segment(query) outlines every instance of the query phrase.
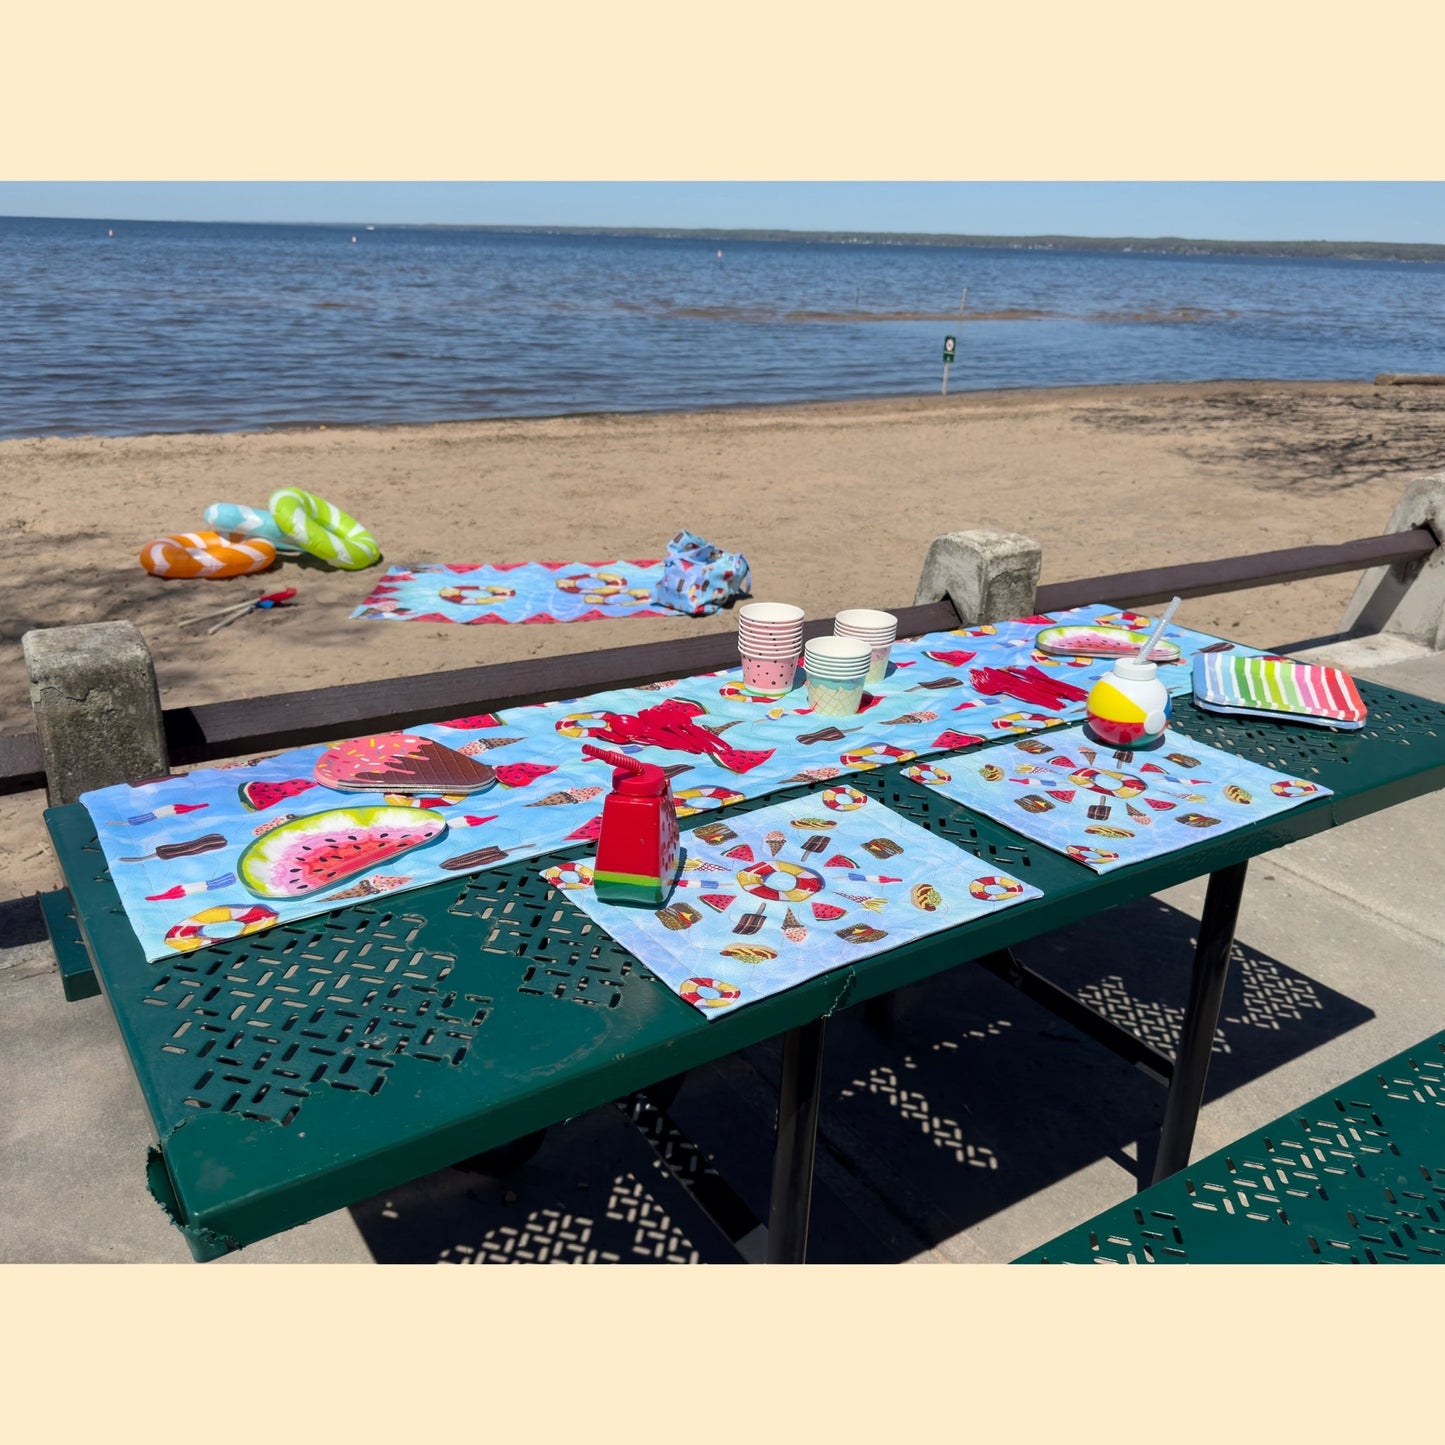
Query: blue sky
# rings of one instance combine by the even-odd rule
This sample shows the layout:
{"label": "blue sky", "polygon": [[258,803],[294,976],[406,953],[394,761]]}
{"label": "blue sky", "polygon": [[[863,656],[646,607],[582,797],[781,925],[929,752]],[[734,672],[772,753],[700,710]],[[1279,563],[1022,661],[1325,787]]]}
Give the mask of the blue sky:
{"label": "blue sky", "polygon": [[88,217],[100,220],[144,219],[372,223],[444,223],[962,232],[987,234],[1168,235],[1213,239],[1445,241],[1445,183],[1355,182],[537,182],[533,183],[445,182],[103,182],[0,182],[0,215]]}

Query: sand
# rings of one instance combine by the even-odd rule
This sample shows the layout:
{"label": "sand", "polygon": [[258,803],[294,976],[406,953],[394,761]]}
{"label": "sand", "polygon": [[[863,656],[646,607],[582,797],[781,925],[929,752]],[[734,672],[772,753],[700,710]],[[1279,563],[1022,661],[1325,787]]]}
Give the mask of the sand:
{"label": "sand", "polygon": [[[138,624],[155,655],[163,702],[175,706],[733,629],[732,616],[477,628],[349,620],[387,564],[654,556],[681,525],[748,555],[757,597],[795,601],[817,616],[848,606],[908,605],[930,540],[940,533],[971,527],[1025,532],[1043,543],[1045,582],[1380,533],[1407,477],[1438,466],[1445,391],[1353,383],[1239,383],[1072,388],[703,412],[243,434],[27,440],[0,442],[0,534],[8,539],[0,582],[0,732],[32,727],[19,639],[28,628],[124,618]],[[360,574],[285,562],[263,576],[267,586],[297,586],[297,608],[255,615],[209,639],[175,620],[259,591],[260,580],[160,582],[141,571],[135,554],[153,536],[200,528],[204,506],[217,500],[257,504],[286,484],[315,490],[364,521],[384,546],[384,563]],[[1181,622],[1258,645],[1276,645],[1333,632],[1357,579],[1344,576],[1185,602]],[[0,899],[58,884],[40,821],[40,794],[0,799]]]}

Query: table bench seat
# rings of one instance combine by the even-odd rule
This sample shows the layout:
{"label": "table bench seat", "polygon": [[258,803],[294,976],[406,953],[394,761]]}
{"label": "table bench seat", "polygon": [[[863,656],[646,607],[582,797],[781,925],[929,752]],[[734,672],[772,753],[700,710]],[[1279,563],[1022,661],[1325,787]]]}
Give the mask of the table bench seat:
{"label": "table bench seat", "polygon": [[1445,1263],[1445,1032],[1438,1033],[1017,1259],[1014,1263]]}

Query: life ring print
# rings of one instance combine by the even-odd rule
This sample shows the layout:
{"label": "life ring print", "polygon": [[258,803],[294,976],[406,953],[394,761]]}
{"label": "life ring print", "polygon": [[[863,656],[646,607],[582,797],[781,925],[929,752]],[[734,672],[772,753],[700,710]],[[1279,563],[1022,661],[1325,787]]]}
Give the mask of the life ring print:
{"label": "life ring print", "polygon": [[741,991],[736,985],[712,978],[697,977],[685,980],[679,989],[679,996],[688,1004],[713,1009],[726,1007],[736,1001],[741,995]]}
{"label": "life ring print", "polygon": [[738,872],[737,881],[744,891],[767,901],[803,902],[824,889],[824,881],[821,875],[801,865],[783,862],[777,863],[764,862]]}
{"label": "life ring print", "polygon": [[594,731],[604,731],[606,726],[605,715],[599,712],[580,712],[565,716],[554,723],[555,731],[567,738],[579,738],[592,735]]}
{"label": "life ring print", "polygon": [[848,786],[826,788],[820,796],[824,806],[833,811],[852,811],[865,806],[867,799],[863,792]]}
{"label": "life ring print", "polygon": [[992,724],[994,729],[1013,734],[1021,734],[1040,730],[1057,725],[1062,721],[1061,717],[1029,712],[1019,711],[1005,714],[994,720]]}
{"label": "life ring print", "polygon": [[952,774],[932,763],[919,763],[904,768],[904,776],[914,781],[929,785],[938,785],[952,780]]}
{"label": "life ring print", "polygon": [[779,701],[779,696],[750,692],[735,683],[730,682],[721,685],[718,690],[719,696],[727,700],[768,705],[776,705]]}
{"label": "life ring print", "polygon": [[1308,796],[1319,791],[1318,786],[1307,781],[1297,779],[1277,782],[1270,785],[1271,792],[1279,797],[1289,799]]}
{"label": "life ring print", "polygon": [[1146,791],[1146,784],[1139,778],[1118,772],[1107,770],[1084,768],[1073,773],[1069,779],[1076,787],[1091,790],[1102,795],[1127,800],[1138,796]]}
{"label": "life ring print", "polygon": [[628,579],[620,574],[600,572],[594,575],[582,574],[557,579],[556,587],[565,593],[583,596],[584,601],[594,604],[605,601],[628,590]]}
{"label": "life ring print", "polygon": [[593,869],[582,861],[572,861],[549,867],[540,874],[553,888],[565,891],[575,891],[593,886]]}
{"label": "life ring print", "polygon": [[704,788],[693,788],[681,790],[674,794],[675,813],[679,817],[687,817],[700,812],[729,806],[743,800],[744,794],[719,786]]}
{"label": "life ring print", "polygon": [[1082,864],[1089,866],[1117,861],[1119,854],[1114,851],[1099,848],[1089,845],[1069,845],[1066,849],[1067,856]]}
{"label": "life ring print", "polygon": [[845,766],[866,770],[890,763],[909,761],[916,757],[916,753],[893,745],[876,744],[869,745],[843,752],[840,756],[840,762]]}
{"label": "life ring print", "polygon": [[[440,588],[438,592],[438,599],[442,602],[466,606],[485,606],[500,601],[516,597],[516,590],[503,586],[472,584],[466,584],[457,586]],[[468,592],[483,594],[476,597],[468,596]]]}
{"label": "life ring print", "polygon": [[219,906],[204,909],[170,928],[163,939],[166,944],[179,952],[190,952],[212,943],[226,941],[256,933],[276,924],[279,916],[273,908],[258,904],[243,908]]}
{"label": "life ring print", "polygon": [[972,880],[969,885],[969,891],[974,898],[986,902],[996,902],[1021,895],[1024,891],[1025,886],[1022,882],[1006,875],[988,875]]}

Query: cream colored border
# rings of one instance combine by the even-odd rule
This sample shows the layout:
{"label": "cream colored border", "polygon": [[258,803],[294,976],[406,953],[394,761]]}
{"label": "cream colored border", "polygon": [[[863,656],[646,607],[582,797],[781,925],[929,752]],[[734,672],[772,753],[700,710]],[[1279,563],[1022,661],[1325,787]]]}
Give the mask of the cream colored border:
{"label": "cream colored border", "polygon": [[1017,5],[921,0],[899,6],[822,3],[818,0],[626,0],[504,5],[497,0],[426,0],[410,7],[370,0],[249,0],[245,5],[201,6],[190,0],[57,1],[10,5],[0,33],[0,177],[7,179],[1436,179],[1445,174],[1437,98],[1445,9],[1413,0],[1382,7],[1279,0],[1221,0],[1172,8],[1153,0],[1033,0]]}
{"label": "cream colored border", "polygon": [[[522,5],[435,3],[74,4],[12,5],[0,29],[0,175],[7,179],[1152,179],[1439,179],[1445,171],[1439,112],[1440,7],[1299,4],[1294,0],[1087,4],[847,6],[778,0]],[[1417,1406],[1439,1420],[1425,1324],[1439,1278],[1423,1271],[866,1269],[760,1270],[445,1270],[191,1266],[125,1268],[7,1266],[0,1275],[0,1343],[13,1439],[62,1441],[160,1433],[220,1439],[413,1441],[451,1435],[537,1440],[770,1439],[904,1441],[964,1438],[1071,1441],[1098,1431],[1182,1440],[1301,1432],[1341,1440],[1402,1426]]]}

